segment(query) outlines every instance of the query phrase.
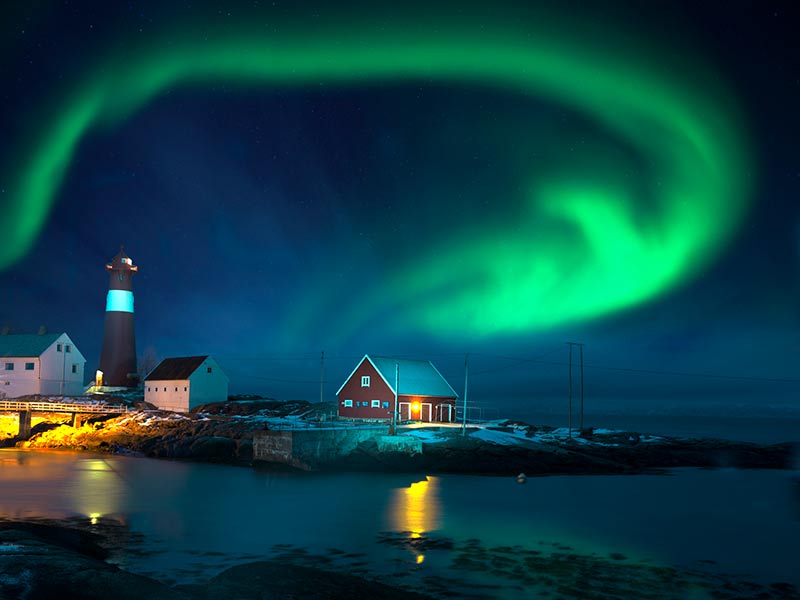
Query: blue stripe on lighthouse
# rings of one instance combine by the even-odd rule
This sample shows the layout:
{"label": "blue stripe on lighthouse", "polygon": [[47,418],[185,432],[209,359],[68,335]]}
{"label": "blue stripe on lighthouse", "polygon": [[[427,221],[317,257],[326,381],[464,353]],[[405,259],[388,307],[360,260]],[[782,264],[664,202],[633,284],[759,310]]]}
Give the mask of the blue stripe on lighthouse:
{"label": "blue stripe on lighthouse", "polygon": [[106,310],[107,312],[111,311],[126,312],[133,313],[134,311],[133,293],[131,291],[123,290],[109,290],[107,295]]}

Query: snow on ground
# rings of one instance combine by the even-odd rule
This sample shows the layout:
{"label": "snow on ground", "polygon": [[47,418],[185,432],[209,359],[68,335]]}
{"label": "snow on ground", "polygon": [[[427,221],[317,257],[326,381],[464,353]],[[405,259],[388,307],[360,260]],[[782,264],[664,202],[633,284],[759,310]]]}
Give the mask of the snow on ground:
{"label": "snow on ground", "polygon": [[407,430],[399,435],[410,437],[414,437],[421,440],[424,443],[438,443],[446,441],[451,436],[447,433],[433,428],[423,429],[425,428],[416,428]]}
{"label": "snow on ground", "polygon": [[145,427],[157,424],[163,422],[189,420],[189,417],[180,413],[159,412],[151,411],[142,411],[129,413],[117,422],[117,426],[119,427],[134,423]]}
{"label": "snow on ground", "polygon": [[517,445],[521,443],[521,440],[510,433],[506,432],[489,429],[478,429],[477,431],[471,432],[470,431],[469,436],[484,441],[500,445]]}
{"label": "snow on ground", "polygon": [[[146,427],[165,422],[195,419],[203,421],[212,420],[229,420],[261,425],[265,428],[277,430],[288,430],[311,429],[315,430],[372,429],[377,433],[388,433],[388,424],[351,421],[334,421],[306,420],[303,415],[273,416],[258,414],[223,417],[201,413],[192,416],[180,413],[172,413],[165,411],[138,411],[124,416],[118,425],[123,426],[128,423]],[[539,428],[523,424],[516,424],[505,421],[490,421],[481,423],[468,423],[467,434],[474,439],[503,446],[542,444],[563,444],[570,439],[568,428]],[[461,424],[406,423],[397,427],[399,435],[414,437],[425,443],[441,443],[461,434]],[[578,437],[578,431],[573,428],[570,443],[580,445],[615,446],[638,439],[640,443],[661,442],[664,438],[656,436],[630,434],[620,430],[604,429],[595,429],[591,438]]]}
{"label": "snow on ground", "polygon": [[623,431],[606,429],[595,429],[591,438],[579,437],[578,433],[574,428],[570,436],[570,428],[563,427],[545,431],[522,425],[505,425],[493,422],[484,424],[471,424],[470,427],[477,427],[477,430],[469,430],[470,437],[501,445],[511,445],[537,443],[559,444],[569,440],[572,444],[603,446],[618,446],[621,441],[638,441],[642,443],[649,443],[663,441],[662,437],[645,435],[640,436],[627,434]]}

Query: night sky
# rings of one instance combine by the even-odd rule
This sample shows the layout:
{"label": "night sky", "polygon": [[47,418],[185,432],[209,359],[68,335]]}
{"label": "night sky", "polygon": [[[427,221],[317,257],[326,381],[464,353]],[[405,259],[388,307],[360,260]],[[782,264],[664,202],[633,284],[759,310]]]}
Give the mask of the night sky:
{"label": "night sky", "polygon": [[556,3],[538,8],[498,2],[440,5],[247,3],[21,2],[2,8],[0,119],[0,322],[17,333],[66,330],[86,357],[89,376],[100,357],[107,276],[104,267],[122,244],[140,270],[135,279],[137,351],[159,357],[212,354],[230,376],[232,393],[258,393],[281,399],[319,399],[320,352],[325,350],[325,391],[328,401],[364,353],[431,359],[461,393],[465,353],[470,352],[470,399],[515,418],[560,404],[567,394],[567,341],[585,342],[587,400],[595,410],[722,406],[731,414],[800,411],[800,116],[800,54],[794,39],[800,19],[793,2]]}

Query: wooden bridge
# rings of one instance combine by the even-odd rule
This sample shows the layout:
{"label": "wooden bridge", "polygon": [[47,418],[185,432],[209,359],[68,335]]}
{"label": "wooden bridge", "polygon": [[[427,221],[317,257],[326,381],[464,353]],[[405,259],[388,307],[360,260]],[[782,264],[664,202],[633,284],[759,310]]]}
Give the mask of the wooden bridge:
{"label": "wooden bridge", "polygon": [[71,424],[74,428],[80,426],[82,416],[93,414],[125,414],[130,409],[124,405],[112,405],[100,403],[37,402],[13,401],[0,400],[0,412],[17,412],[19,416],[19,426],[18,437],[25,439],[30,436],[32,415],[34,412],[47,413],[68,413],[72,415]]}

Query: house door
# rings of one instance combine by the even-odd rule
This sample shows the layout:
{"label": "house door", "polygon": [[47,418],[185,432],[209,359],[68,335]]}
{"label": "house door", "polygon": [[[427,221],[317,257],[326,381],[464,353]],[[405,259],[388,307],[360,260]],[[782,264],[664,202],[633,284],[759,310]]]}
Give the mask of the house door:
{"label": "house door", "polygon": [[411,404],[408,402],[399,402],[399,412],[398,419],[402,421],[406,421],[411,420]]}
{"label": "house door", "polygon": [[422,403],[420,410],[420,421],[431,422],[432,420],[432,403]]}
{"label": "house door", "polygon": [[443,403],[438,406],[439,412],[439,417],[441,422],[452,422],[452,405],[447,403]]}

